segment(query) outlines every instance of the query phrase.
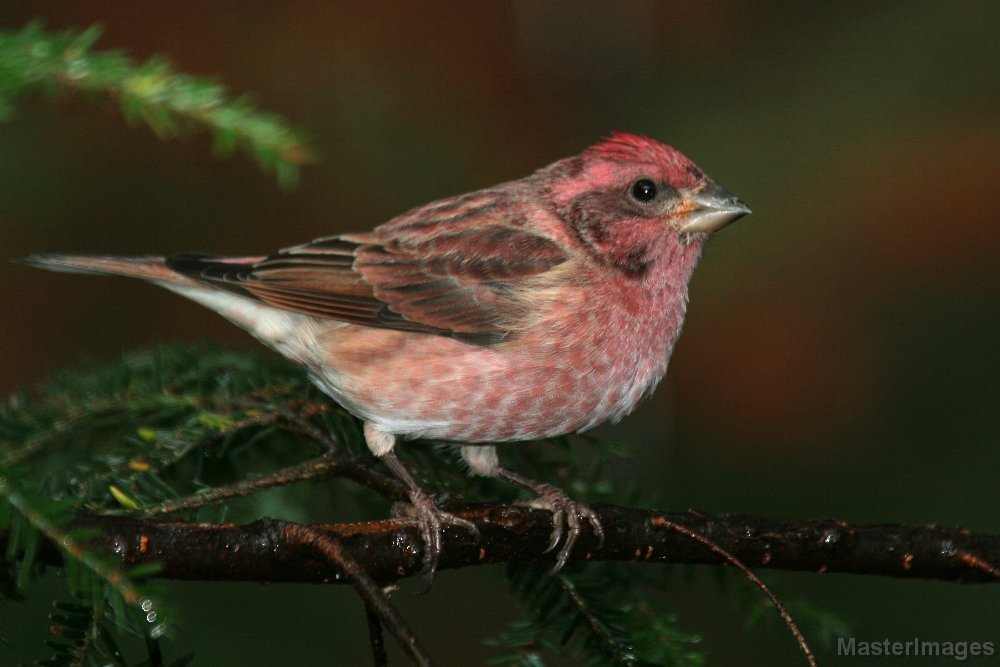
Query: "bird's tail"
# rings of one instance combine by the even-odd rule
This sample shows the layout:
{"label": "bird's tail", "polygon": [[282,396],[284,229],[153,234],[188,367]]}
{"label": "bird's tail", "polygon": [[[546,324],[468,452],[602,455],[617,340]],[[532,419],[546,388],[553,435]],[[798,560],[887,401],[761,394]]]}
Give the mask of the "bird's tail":
{"label": "bird's tail", "polygon": [[37,254],[18,261],[32,266],[54,271],[94,274],[110,274],[141,278],[160,282],[177,283],[187,283],[191,280],[168,268],[164,257],[154,256],[71,255],[67,254]]}

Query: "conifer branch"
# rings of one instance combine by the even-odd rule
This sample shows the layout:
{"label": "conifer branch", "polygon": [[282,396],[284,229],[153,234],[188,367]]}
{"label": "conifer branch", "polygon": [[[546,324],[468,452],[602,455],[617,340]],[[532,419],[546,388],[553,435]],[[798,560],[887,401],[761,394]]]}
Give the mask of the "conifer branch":
{"label": "conifer branch", "polygon": [[[367,450],[358,420],[317,391],[300,370],[289,364],[207,347],[171,345],[126,355],[116,362],[58,374],[49,382],[0,406],[0,549],[18,576],[0,585],[13,594],[43,564],[62,566],[71,578],[93,562],[105,564],[101,580],[116,581],[119,575],[219,581],[353,583],[366,605],[374,661],[383,661],[383,628],[420,665],[429,659],[378,587],[421,573],[423,541],[416,527],[403,519],[297,527],[267,518],[243,525],[195,522],[222,515],[231,500],[299,481],[346,477],[358,484],[342,486],[366,516],[384,516],[387,501],[405,499],[404,491]],[[766,568],[979,582],[1000,582],[1000,536],[935,526],[855,526],[829,519],[790,523],[745,516],[660,512],[593,503],[606,535],[602,548],[588,531],[582,535],[558,586],[531,563],[550,562],[551,513],[515,504],[462,504],[468,498],[512,499],[512,489],[491,479],[469,477],[458,464],[454,445],[415,442],[399,451],[427,489],[450,500],[444,508],[477,524],[481,539],[446,528],[440,570],[504,562],[524,614],[491,643],[508,654],[497,659],[508,665],[540,664],[539,653],[574,657],[582,665],[602,665],[637,651],[650,664],[701,665],[698,638],[679,629],[672,613],[654,609],[645,595],[649,582],[638,568],[613,566],[624,561],[725,565],[724,552],[755,570]],[[609,444],[577,436],[574,449],[566,437],[508,450],[504,461],[529,475],[569,485],[586,501],[628,498],[630,504],[652,506],[657,501],[608,484],[601,470],[604,458],[618,450]],[[88,650],[94,655],[112,655],[115,649],[103,622],[96,624],[97,644],[84,646],[78,640],[106,602],[72,609],[61,624],[76,638],[61,645],[60,656]],[[594,464],[585,467],[575,452],[589,445]],[[60,534],[78,537],[72,550],[58,544]],[[108,595],[111,605],[126,598]]]}
{"label": "conifer branch", "polygon": [[[598,550],[594,535],[584,534],[570,560],[658,563],[721,564],[723,559],[699,543],[672,529],[670,524],[679,524],[710,539],[754,569],[775,569],[943,580],[961,583],[1000,583],[995,567],[1000,561],[1000,535],[976,534],[966,529],[935,526],[877,525],[854,526],[842,521],[823,519],[791,523],[733,514],[711,516],[695,512],[669,513],[603,504],[593,505],[606,531],[605,545]],[[326,565],[301,547],[282,538],[281,523],[267,518],[247,524],[197,524],[116,516],[78,516],[73,526],[98,530],[90,547],[116,548],[126,569],[155,561],[161,566],[155,576],[172,579],[280,582],[338,583],[344,574]],[[517,505],[483,504],[449,508],[450,512],[475,522],[482,536],[478,543],[462,531],[446,530],[440,570],[489,564],[551,560],[551,554],[544,555],[551,533],[551,514]],[[422,545],[418,529],[405,520],[390,519],[363,523],[316,525],[309,528],[338,542],[346,558],[360,565],[377,583],[386,584],[420,573]],[[49,544],[39,549],[38,560],[58,565],[62,557]]]}
{"label": "conifer branch", "polygon": [[314,161],[313,153],[306,145],[301,132],[292,128],[278,115],[260,111],[247,96],[231,98],[225,87],[210,79],[191,76],[178,72],[166,58],[157,56],[139,64],[120,51],[95,51],[93,47],[102,33],[98,25],[79,31],[45,32],[40,22],[32,22],[18,32],[0,31],[0,120],[9,119],[13,112],[13,101],[20,96],[33,92],[75,91],[90,96],[104,96],[118,101],[127,120],[144,122],[161,138],[171,138],[199,128],[207,129],[213,134],[216,153],[223,155],[240,150],[252,156],[264,170],[273,171],[283,187],[293,186],[297,180],[299,166]]}

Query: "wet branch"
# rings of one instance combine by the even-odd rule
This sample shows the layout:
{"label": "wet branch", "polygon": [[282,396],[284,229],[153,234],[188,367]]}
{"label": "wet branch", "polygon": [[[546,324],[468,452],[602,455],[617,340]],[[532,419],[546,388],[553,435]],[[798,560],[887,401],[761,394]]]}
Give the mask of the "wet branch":
{"label": "wet branch", "polygon": [[[600,550],[592,533],[582,535],[570,559],[699,564],[721,564],[720,556],[675,528],[677,524],[704,536],[755,570],[760,568],[873,575],[961,582],[1000,582],[1000,535],[977,534],[963,528],[934,526],[878,525],[855,526],[833,519],[781,522],[742,515],[708,515],[696,512],[667,513],[606,505],[594,505],[607,536]],[[93,543],[119,555],[125,568],[156,561],[162,568],[157,576],[170,579],[273,582],[344,583],[352,576],[316,554],[315,548],[287,537],[286,523],[266,518],[246,524],[197,524],[115,516],[82,515],[74,526],[96,528],[99,532]],[[482,564],[533,561],[551,562],[551,555],[543,555],[551,534],[551,514],[515,505],[484,504],[447,508],[454,513],[476,523],[482,538],[475,543],[465,531],[446,529],[439,570]],[[372,580],[382,585],[420,573],[422,544],[416,526],[392,519],[362,523],[313,525],[307,529],[336,543],[347,562],[356,563]],[[59,565],[60,554],[51,543],[43,546],[38,558]]]}

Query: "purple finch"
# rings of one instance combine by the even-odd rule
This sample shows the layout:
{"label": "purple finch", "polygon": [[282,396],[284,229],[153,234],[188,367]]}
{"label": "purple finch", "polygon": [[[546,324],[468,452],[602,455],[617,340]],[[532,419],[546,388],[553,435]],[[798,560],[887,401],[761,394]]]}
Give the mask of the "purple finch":
{"label": "purple finch", "polygon": [[535,439],[581,431],[627,414],[662,379],[685,315],[688,283],[707,236],[749,212],[745,204],[718,186],[678,150],[648,138],[619,133],[575,156],[550,165],[525,178],[415,208],[368,232],[325,237],[266,256],[226,257],[195,255],[121,257],[46,254],[32,257],[29,262],[49,269],[125,275],[147,279],[215,310],[285,356],[305,366],[323,391],[364,421],[366,444],[406,486],[425,544],[425,568],[433,573],[441,547],[441,527],[451,524],[475,531],[473,524],[438,509],[392,452],[398,438],[428,438],[460,442],[462,455],[472,471],[526,487],[539,495],[533,505],[554,512],[551,551],[562,541],[555,568],[565,563],[585,520],[600,539],[603,531],[592,510],[553,487],[500,467],[494,443]]}

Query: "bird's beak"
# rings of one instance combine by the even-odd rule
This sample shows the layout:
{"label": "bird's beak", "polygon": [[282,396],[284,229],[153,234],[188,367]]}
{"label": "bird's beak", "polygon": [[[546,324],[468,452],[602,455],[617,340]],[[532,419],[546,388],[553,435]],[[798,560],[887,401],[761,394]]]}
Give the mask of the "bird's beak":
{"label": "bird's beak", "polygon": [[685,233],[713,233],[751,212],[750,208],[741,200],[711,181],[707,186],[689,200],[692,206],[686,218],[680,225],[680,232]]}

